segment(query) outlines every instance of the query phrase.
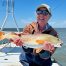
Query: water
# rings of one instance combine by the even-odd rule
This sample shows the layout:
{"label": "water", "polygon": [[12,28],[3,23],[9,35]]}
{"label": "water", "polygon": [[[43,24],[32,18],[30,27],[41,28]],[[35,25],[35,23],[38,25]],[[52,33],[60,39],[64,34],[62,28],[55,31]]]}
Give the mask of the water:
{"label": "water", "polygon": [[63,44],[61,48],[57,48],[57,49],[53,55],[53,56],[62,66],[66,66],[66,29],[62,29],[64,28],[60,29],[56,29],[57,33],[58,31],[59,37],[63,40]]}
{"label": "water", "polygon": [[[59,38],[61,38],[63,42],[63,44],[61,48],[57,48],[57,49],[53,55],[52,57],[54,57],[62,66],[66,66],[66,28],[57,28],[56,31],[58,32],[59,36]],[[12,31],[16,31],[15,27],[14,29],[5,29],[5,31],[9,31],[8,30]],[[13,51],[16,52],[18,51]],[[16,49],[18,49],[17,47]],[[21,51],[20,49],[19,51]],[[20,30],[21,32],[21,29]]]}

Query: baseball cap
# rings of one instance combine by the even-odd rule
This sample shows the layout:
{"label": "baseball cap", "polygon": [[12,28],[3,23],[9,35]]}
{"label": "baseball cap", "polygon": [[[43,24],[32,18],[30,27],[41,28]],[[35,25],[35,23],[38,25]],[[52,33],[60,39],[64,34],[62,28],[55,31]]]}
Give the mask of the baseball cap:
{"label": "baseball cap", "polygon": [[36,11],[43,7],[47,9],[50,14],[51,14],[51,9],[49,5],[45,4],[41,4],[41,5],[37,7]]}

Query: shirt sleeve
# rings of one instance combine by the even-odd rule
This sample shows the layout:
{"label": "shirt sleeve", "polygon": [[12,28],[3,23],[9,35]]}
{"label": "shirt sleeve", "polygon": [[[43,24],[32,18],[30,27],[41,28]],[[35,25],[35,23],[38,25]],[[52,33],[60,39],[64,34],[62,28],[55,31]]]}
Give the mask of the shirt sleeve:
{"label": "shirt sleeve", "polygon": [[33,30],[33,28],[30,24],[28,25],[23,29],[23,33],[32,34]]}
{"label": "shirt sleeve", "polygon": [[51,57],[51,53],[49,51],[43,50],[39,53],[40,58],[45,59],[49,59]]}

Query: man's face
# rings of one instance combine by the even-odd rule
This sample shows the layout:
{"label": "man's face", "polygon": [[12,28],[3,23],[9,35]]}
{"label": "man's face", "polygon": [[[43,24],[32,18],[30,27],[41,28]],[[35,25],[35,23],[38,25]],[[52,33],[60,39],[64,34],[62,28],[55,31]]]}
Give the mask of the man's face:
{"label": "man's face", "polygon": [[40,8],[37,12],[36,10],[37,16],[37,21],[40,22],[47,23],[49,19],[50,15],[47,9],[45,8]]}

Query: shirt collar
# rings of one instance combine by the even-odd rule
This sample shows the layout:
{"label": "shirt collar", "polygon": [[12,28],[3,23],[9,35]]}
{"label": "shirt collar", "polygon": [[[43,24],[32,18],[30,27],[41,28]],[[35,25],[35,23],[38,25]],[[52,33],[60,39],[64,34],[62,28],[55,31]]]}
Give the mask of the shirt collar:
{"label": "shirt collar", "polygon": [[47,24],[44,28],[44,30],[46,30],[50,28],[51,27],[47,22]]}
{"label": "shirt collar", "polygon": [[[43,31],[41,32],[43,32],[50,28],[51,26],[47,23],[45,27],[44,25]],[[39,29],[39,26],[38,27]]]}

